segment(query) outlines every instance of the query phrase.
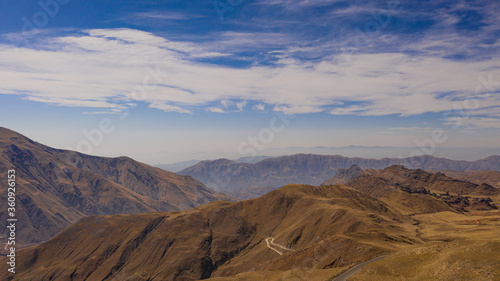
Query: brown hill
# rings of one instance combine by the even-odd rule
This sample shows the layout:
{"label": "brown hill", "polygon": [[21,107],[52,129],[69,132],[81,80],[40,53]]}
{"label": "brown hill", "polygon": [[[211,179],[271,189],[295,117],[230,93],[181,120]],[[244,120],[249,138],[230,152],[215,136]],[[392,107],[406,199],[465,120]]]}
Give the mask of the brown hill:
{"label": "brown hill", "polygon": [[416,245],[412,245],[367,266],[348,280],[359,281],[386,280],[390,281],[403,280],[413,281],[432,280],[457,280],[492,281],[500,280],[500,211],[480,212],[474,211],[468,214],[462,214],[446,212],[442,213],[428,214],[413,216],[419,222],[420,232],[427,243]]}
{"label": "brown hill", "polygon": [[296,154],[292,155],[265,159],[254,164],[246,163],[239,163],[226,159],[222,159],[211,161],[203,161],[193,166],[183,169],[178,173],[192,176],[214,190],[226,192],[236,192],[245,187],[252,186],[280,187],[290,183],[319,185],[336,174],[337,169],[347,169],[355,164],[362,169],[382,169],[394,165],[403,165],[411,169],[442,170],[446,169],[462,171],[469,170],[493,170],[500,171],[500,156],[493,156],[476,161],[458,161],[435,157],[427,155],[400,159],[396,158],[373,159],[355,158],[350,158],[337,155]]}
{"label": "brown hill", "polygon": [[430,170],[429,172],[435,173],[440,172],[450,177],[464,181],[469,181],[473,183],[480,184],[485,183],[490,185],[500,190],[500,171],[484,171],[480,170],[466,171],[440,170],[441,171]]}
{"label": "brown hill", "polygon": [[[500,194],[499,190],[487,184],[478,184],[449,177],[440,172],[432,173],[418,169],[414,170],[406,168],[400,165],[395,165],[382,170],[375,170],[371,169],[362,171],[359,167],[354,166],[347,170],[339,170],[340,174],[333,177],[324,182],[322,185],[327,185],[333,182],[337,182],[342,181],[350,186],[355,185],[360,188],[368,188],[364,191],[370,194],[377,191],[381,191],[380,189],[374,190],[369,189],[369,185],[362,186],[356,183],[362,182],[362,179],[369,179],[373,180],[378,179],[379,182],[384,182],[390,185],[389,189],[397,188],[412,193],[423,193],[424,190],[431,191],[447,192],[455,194],[460,194],[484,196],[494,196]],[[349,174],[349,180],[345,180],[344,174]]]}
{"label": "brown hill", "polygon": [[[96,157],[70,151],[54,149],[35,142],[13,131],[0,127],[0,182],[7,183],[7,169],[15,169],[17,185],[16,194],[17,200],[16,213],[18,220],[23,222],[18,228],[18,244],[34,243],[46,240],[66,227],[86,215],[102,215],[122,213],[129,214],[146,212],[183,210],[212,201],[228,198],[207,188],[192,177],[179,175],[148,166],[126,157],[114,158]],[[0,225],[2,232],[6,231],[7,208],[0,210]],[[0,197],[1,202],[7,202],[7,192],[1,192]]]}
{"label": "brown hill", "polygon": [[393,166],[376,173],[376,176],[388,180],[394,184],[399,185],[403,188],[406,188],[412,191],[415,191],[422,188],[432,191],[447,192],[455,194],[464,195],[496,196],[499,192],[499,190],[486,184],[482,184],[480,185],[448,177],[442,173],[430,173],[419,169],[415,170],[411,170],[401,166]]}
{"label": "brown hill", "polygon": [[[324,270],[339,268],[338,273],[347,266],[396,250],[400,247],[422,242],[415,235],[414,221],[406,218],[375,198],[341,185],[319,187],[300,185],[289,185],[259,198],[235,203],[223,202],[210,203],[185,212],[86,217],[43,244],[21,250],[17,253],[17,265],[20,270],[15,276],[19,280],[124,280],[195,280],[213,277],[235,276],[239,273],[257,271],[287,271],[297,268]],[[12,280],[3,268],[6,263],[0,259],[0,280]]]}
{"label": "brown hill", "polygon": [[[350,172],[343,172],[328,180],[324,184],[343,180],[346,174],[349,174],[351,179],[344,184],[349,186],[378,198],[390,205],[405,213],[429,213],[443,211],[452,211],[452,206],[461,210],[466,209],[490,209],[496,207],[485,199],[477,200],[470,199],[463,195],[484,196],[497,196],[500,191],[488,185],[479,185],[450,178],[441,173],[434,174],[420,170],[411,170],[399,165],[395,165],[382,170],[370,170],[362,171],[356,167],[352,167]],[[455,195],[450,195],[430,194],[435,192],[442,193],[450,193]]]}
{"label": "brown hill", "polygon": [[351,187],[375,197],[406,214],[431,213],[443,211],[455,211],[452,207],[438,199],[435,198],[428,194],[417,192],[411,193],[402,190],[395,186],[387,180],[369,175],[362,175],[346,183]]}

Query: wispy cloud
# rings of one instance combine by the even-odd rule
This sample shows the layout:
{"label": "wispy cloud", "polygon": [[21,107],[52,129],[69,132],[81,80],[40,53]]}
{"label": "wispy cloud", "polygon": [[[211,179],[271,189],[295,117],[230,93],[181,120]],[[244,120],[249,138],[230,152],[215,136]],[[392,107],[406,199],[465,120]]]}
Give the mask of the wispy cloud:
{"label": "wispy cloud", "polygon": [[497,129],[500,128],[500,118],[475,117],[450,117],[445,120],[444,125],[450,125],[458,127],[462,127],[467,129],[471,128],[474,129],[478,128],[480,129],[493,128]]}
{"label": "wispy cloud", "polygon": [[257,104],[252,107],[254,110],[260,111],[264,111],[265,109],[265,104]]}
{"label": "wispy cloud", "polygon": [[191,13],[179,12],[163,11],[161,12],[155,11],[153,12],[142,12],[134,14],[133,16],[139,18],[143,19],[164,20],[189,20],[195,18],[202,18],[203,16]]}
{"label": "wispy cloud", "polygon": [[244,111],[244,109],[247,103],[247,101],[243,101],[235,103],[236,107],[238,112],[240,112]]}
{"label": "wispy cloud", "polygon": [[285,0],[271,0],[267,1],[263,0],[265,1],[259,1],[258,4],[265,5],[276,5],[283,6],[286,8],[310,7],[317,7],[326,6],[335,3],[346,3],[346,1],[344,0],[293,0],[289,1]]}
{"label": "wispy cloud", "polygon": [[388,130],[395,131],[412,132],[417,132],[415,131],[422,132],[429,132],[433,130],[433,128],[431,127],[390,127],[392,128],[388,128]]}
{"label": "wispy cloud", "polygon": [[209,112],[218,113],[228,113],[223,109],[215,107],[209,107],[208,110]]}
{"label": "wispy cloud", "polygon": [[121,114],[122,112],[122,110],[118,109],[109,109],[111,110],[101,111],[87,111],[83,112],[84,114],[89,115],[106,115],[106,114],[110,115],[114,115]]}
{"label": "wispy cloud", "polygon": [[213,112],[222,113],[227,113],[226,109],[227,110],[229,110],[233,112],[243,112],[245,107],[247,103],[246,99],[238,102],[229,100],[221,100],[220,103],[222,107],[226,110],[224,110],[220,108],[214,107],[209,108],[209,111]]}
{"label": "wispy cloud", "polygon": [[[222,108],[232,105],[235,111],[242,111],[249,100],[288,114],[322,112],[374,116],[394,114],[406,116],[432,112],[450,111],[463,99],[476,97],[475,89],[480,82],[477,78],[492,75],[493,79],[500,81],[500,56],[478,61],[449,59],[438,56],[413,55],[402,53],[366,53],[352,54],[347,61],[341,55],[328,57],[315,61],[304,61],[295,59],[281,60],[276,64],[251,66],[244,68],[197,62],[196,58],[211,56],[214,50],[201,43],[171,41],[147,32],[129,29],[86,30],[82,35],[53,38],[45,43],[31,47],[18,48],[7,45],[0,45],[0,74],[3,78],[0,87],[0,93],[24,95],[26,99],[59,105],[104,108],[116,108],[124,97],[130,96],[136,86],[142,85],[149,69],[161,69],[162,79],[155,86],[142,101],[157,109],[186,113],[205,108],[213,108],[214,103],[222,103]],[[500,98],[497,87],[494,92],[483,86],[478,93],[479,110],[500,105]]]}
{"label": "wispy cloud", "polygon": [[151,103],[150,103],[149,107],[169,112],[188,113],[192,113],[191,111],[185,108],[167,103],[167,102],[155,100],[150,100]]}

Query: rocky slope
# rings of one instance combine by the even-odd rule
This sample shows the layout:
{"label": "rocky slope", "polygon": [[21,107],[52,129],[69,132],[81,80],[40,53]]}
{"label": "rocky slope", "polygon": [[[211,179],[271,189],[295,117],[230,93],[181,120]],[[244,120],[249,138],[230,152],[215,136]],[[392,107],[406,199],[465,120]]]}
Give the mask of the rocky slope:
{"label": "rocky slope", "polygon": [[[22,221],[17,232],[18,243],[25,244],[34,243],[46,240],[66,227],[87,215],[130,214],[146,212],[183,210],[228,197],[206,188],[203,184],[189,176],[183,176],[151,167],[126,157],[114,158],[96,157],[70,151],[54,149],[35,142],[11,130],[0,128],[0,182],[7,184],[7,170],[15,168],[17,186],[16,190],[17,202],[16,211],[18,220]],[[0,228],[5,231],[7,209],[0,210]],[[7,202],[7,192],[1,192],[0,197],[1,202]]]}
{"label": "rocky slope", "polygon": [[464,171],[442,170],[437,171],[433,170],[428,171],[434,173],[441,172],[448,176],[453,178],[465,181],[469,181],[473,183],[480,184],[486,183],[496,188],[500,188],[500,171],[486,171],[476,170]]}
{"label": "rocky slope", "polygon": [[473,209],[492,209],[496,208],[487,197],[495,197],[500,194],[499,190],[487,184],[477,184],[448,177],[441,173],[430,173],[419,169],[415,170],[408,169],[403,166],[395,165],[381,170],[362,170],[355,166],[352,167],[348,170],[342,170],[335,176],[324,182],[323,185],[327,185],[335,182],[342,182],[347,185],[384,201],[392,206],[410,213],[429,213],[441,211],[451,211],[450,206],[458,210]]}

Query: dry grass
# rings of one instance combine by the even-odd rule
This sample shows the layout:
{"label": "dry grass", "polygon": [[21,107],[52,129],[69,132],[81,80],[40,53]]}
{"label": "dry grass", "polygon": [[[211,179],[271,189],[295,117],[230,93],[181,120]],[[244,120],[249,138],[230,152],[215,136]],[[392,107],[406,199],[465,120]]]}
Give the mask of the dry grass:
{"label": "dry grass", "polygon": [[237,275],[233,277],[224,277],[210,278],[209,281],[253,281],[257,280],[270,281],[305,281],[303,280],[312,281],[323,281],[330,280],[334,277],[342,273],[348,267],[344,267],[340,268],[327,269],[323,270],[315,269],[300,268],[287,271],[270,271],[248,272]]}
{"label": "dry grass", "polygon": [[352,280],[419,280],[500,280],[500,211],[477,211],[468,215],[446,212],[414,216],[420,223],[422,238],[430,241],[422,245],[410,246],[402,249],[382,260],[370,264],[350,279]]}
{"label": "dry grass", "polygon": [[420,246],[409,247],[391,255],[382,260],[370,264],[357,274],[350,279],[354,281],[369,280],[413,280],[417,281],[428,280],[492,280],[500,280],[500,243],[483,241],[460,240],[451,242],[433,242]]}

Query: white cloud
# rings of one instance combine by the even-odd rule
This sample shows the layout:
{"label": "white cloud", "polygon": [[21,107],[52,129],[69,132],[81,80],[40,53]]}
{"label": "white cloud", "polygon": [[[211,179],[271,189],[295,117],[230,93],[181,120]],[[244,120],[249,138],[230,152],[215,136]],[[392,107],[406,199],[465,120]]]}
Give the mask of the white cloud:
{"label": "white cloud", "polygon": [[365,107],[361,106],[350,106],[346,107],[339,107],[335,108],[329,112],[330,114],[339,115],[358,114],[360,114],[364,109],[365,111]]}
{"label": "white cloud", "polygon": [[[398,53],[353,54],[348,61],[339,56],[329,58],[319,62],[303,62],[298,60],[282,61],[279,66],[253,66],[246,68],[239,68],[194,62],[193,58],[207,56],[214,53],[213,49],[206,49],[204,43],[174,42],[147,32],[129,29],[89,29],[83,36],[70,36],[55,38],[40,46],[18,48],[7,45],[0,45],[0,74],[2,78],[0,93],[24,95],[26,99],[65,106],[74,106],[104,108],[115,108],[123,103],[124,97],[130,95],[147,80],[148,88],[144,93],[142,101],[148,103],[151,108],[186,113],[220,102],[223,108],[233,107],[242,112],[248,100],[258,102],[257,111],[267,105],[286,114],[309,113],[325,111],[333,114],[384,115],[390,114],[409,115],[453,110],[456,103],[463,99],[476,97],[475,91],[482,82],[477,78],[492,75],[494,81],[500,81],[500,57],[482,61],[456,61],[433,56],[414,56]],[[480,87],[478,94],[478,110],[500,106],[500,97],[496,88],[492,93],[487,87]],[[150,70],[159,68],[161,73],[158,81],[151,75]]]}
{"label": "white cloud", "polygon": [[314,113],[321,112],[322,110],[321,108],[317,106],[299,105],[293,105],[289,106],[285,105],[278,105],[280,106],[276,106],[272,109],[275,111],[282,112],[285,114],[295,114]]}
{"label": "white cloud", "polygon": [[215,49],[233,53],[242,52],[246,52],[258,50],[262,50],[269,51],[269,49],[280,48],[287,46],[295,45],[297,39],[289,35],[281,33],[265,32],[243,32],[227,31],[225,32],[216,33],[213,37],[215,40],[203,43],[204,46],[211,49]]}
{"label": "white cloud", "polygon": [[150,108],[154,108],[169,112],[188,113],[192,113],[191,111],[181,107],[169,104],[165,102],[157,101],[153,101],[149,106]]}
{"label": "white cloud", "polygon": [[209,111],[215,113],[226,113],[226,111],[220,108],[215,107],[212,107],[208,108]]}
{"label": "white cloud", "polygon": [[265,110],[265,104],[260,103],[260,104],[255,105],[252,107],[254,110],[263,111]]}
{"label": "white cloud", "polygon": [[243,101],[235,103],[236,106],[238,110],[236,111],[241,112],[242,112],[247,103],[247,101]]}
{"label": "white cloud", "polygon": [[233,102],[228,100],[222,100],[220,101],[221,105],[225,108],[229,108],[228,107],[233,104]]}

